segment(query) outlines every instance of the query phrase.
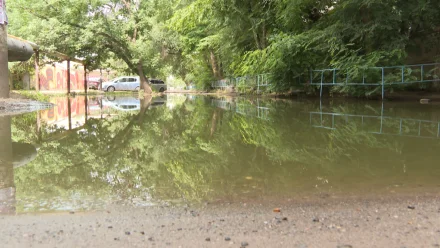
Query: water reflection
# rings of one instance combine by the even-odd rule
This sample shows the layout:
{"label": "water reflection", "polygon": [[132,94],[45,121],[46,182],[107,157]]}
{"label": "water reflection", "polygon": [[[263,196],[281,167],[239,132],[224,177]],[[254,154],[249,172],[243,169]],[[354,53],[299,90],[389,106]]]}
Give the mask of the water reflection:
{"label": "water reflection", "polygon": [[[343,197],[348,195],[391,194],[402,192],[436,192],[439,186],[440,169],[437,165],[440,155],[435,152],[440,146],[439,139],[420,139],[416,137],[436,137],[434,126],[439,124],[440,116],[434,106],[391,103],[361,102],[307,102],[237,98],[213,98],[197,96],[171,95],[164,98],[100,97],[53,98],[56,108],[13,118],[12,123],[1,123],[1,127],[12,127],[12,139],[16,142],[29,143],[38,148],[38,155],[26,165],[14,170],[9,166],[9,171],[14,174],[5,185],[15,185],[17,212],[65,210],[85,210],[103,208],[111,202],[143,206],[167,202],[234,201],[239,200],[263,200],[267,198],[312,197],[325,195]],[[400,136],[377,134],[401,134]]]}
{"label": "water reflection", "polygon": [[239,114],[250,116],[254,116],[262,119],[269,120],[270,108],[266,107],[263,100],[262,102],[260,99],[256,99],[253,101],[237,101],[233,98],[216,98],[211,100],[214,107],[220,108],[225,110],[234,111]]}
{"label": "water reflection", "polygon": [[380,114],[356,114],[333,112],[326,112],[322,111],[322,104],[319,112],[310,112],[310,122],[313,127],[328,129],[334,129],[352,124],[358,125],[361,130],[365,130],[370,133],[384,135],[393,135],[423,138],[440,138],[440,121],[436,120],[430,120],[396,117],[387,116],[384,112],[384,104],[382,103]]}
{"label": "water reflection", "polygon": [[17,168],[26,164],[33,160],[36,156],[37,152],[35,147],[31,144],[12,142],[11,129],[11,117],[7,116],[2,116],[0,119],[0,191],[0,214],[11,214],[15,213],[15,204],[16,192],[14,180],[14,168]]}

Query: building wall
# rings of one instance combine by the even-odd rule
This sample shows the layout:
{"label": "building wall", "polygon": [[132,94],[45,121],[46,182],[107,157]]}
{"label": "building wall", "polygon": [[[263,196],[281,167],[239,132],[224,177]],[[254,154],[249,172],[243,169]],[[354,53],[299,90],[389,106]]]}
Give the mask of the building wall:
{"label": "building wall", "polygon": [[[67,62],[65,61],[60,63],[56,63],[52,66],[53,65],[47,65],[44,67],[40,68],[40,90],[55,91],[67,91]],[[77,63],[71,62],[70,67],[70,88],[72,91],[77,90],[84,90],[84,73],[83,66]]]}

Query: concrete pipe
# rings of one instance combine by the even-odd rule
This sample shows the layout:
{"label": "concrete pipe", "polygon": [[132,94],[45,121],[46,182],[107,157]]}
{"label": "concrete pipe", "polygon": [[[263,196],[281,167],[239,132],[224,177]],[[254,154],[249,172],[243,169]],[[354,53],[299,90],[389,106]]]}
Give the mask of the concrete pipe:
{"label": "concrete pipe", "polygon": [[7,40],[8,54],[8,60],[9,62],[20,61],[26,61],[31,58],[34,52],[33,48],[30,43],[16,38],[14,37],[8,36]]}

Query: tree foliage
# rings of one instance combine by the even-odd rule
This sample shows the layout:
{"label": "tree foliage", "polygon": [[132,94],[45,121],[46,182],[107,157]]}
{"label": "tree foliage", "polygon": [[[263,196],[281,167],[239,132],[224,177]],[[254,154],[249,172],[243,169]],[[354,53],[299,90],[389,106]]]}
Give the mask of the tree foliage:
{"label": "tree foliage", "polygon": [[149,1],[129,0],[125,1],[77,0],[73,1],[53,0],[39,2],[26,0],[19,0],[12,3],[10,7],[12,11],[10,32],[34,41],[43,46],[46,51],[56,51],[64,53],[70,56],[85,59],[91,67],[97,67],[110,58],[115,58],[124,62],[129,73],[137,74],[141,77],[142,85],[146,91],[151,91],[145,75],[156,76],[161,75],[162,64],[165,54],[174,49],[173,35],[169,35],[164,27],[164,21],[169,18],[171,1]]}
{"label": "tree foliage", "polygon": [[[11,17],[10,32],[41,43],[47,50],[56,50],[85,59],[96,66],[112,58],[124,61],[128,72],[139,74],[156,75],[172,74],[183,79],[187,84],[194,83],[200,88],[208,88],[211,81],[231,77],[269,73],[274,74],[273,89],[283,91],[308,83],[309,69],[337,68],[354,78],[358,77],[367,67],[431,62],[437,61],[440,51],[437,45],[440,38],[440,18],[438,14],[440,7],[437,1],[397,0],[391,1],[369,0],[159,0],[140,1],[136,0],[117,1],[107,0],[51,0],[40,2],[25,0],[17,0],[10,3]],[[353,94],[375,94],[375,89],[366,88],[362,91],[348,87],[340,87],[333,90]]]}

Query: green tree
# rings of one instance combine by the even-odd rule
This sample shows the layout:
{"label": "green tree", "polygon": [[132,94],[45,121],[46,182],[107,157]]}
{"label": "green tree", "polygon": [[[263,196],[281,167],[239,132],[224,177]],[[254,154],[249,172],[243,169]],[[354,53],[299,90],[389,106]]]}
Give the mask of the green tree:
{"label": "green tree", "polygon": [[127,69],[131,73],[139,75],[141,79],[141,87],[147,93],[151,93],[147,75],[158,75],[162,67],[161,61],[169,51],[173,49],[173,42],[169,42],[167,32],[161,23],[171,15],[171,6],[173,1],[169,0],[143,1],[136,0],[118,1],[83,0],[67,1],[52,0],[41,2],[25,0],[19,0],[10,3],[11,15],[11,33],[36,42],[49,51],[56,51],[64,53],[72,57],[84,58],[90,66],[98,67],[101,63],[112,57],[124,61]]}

